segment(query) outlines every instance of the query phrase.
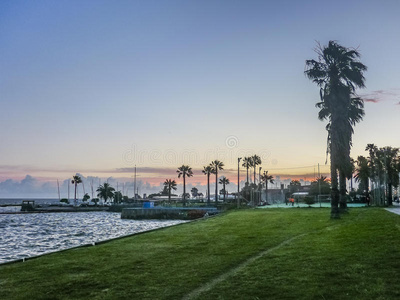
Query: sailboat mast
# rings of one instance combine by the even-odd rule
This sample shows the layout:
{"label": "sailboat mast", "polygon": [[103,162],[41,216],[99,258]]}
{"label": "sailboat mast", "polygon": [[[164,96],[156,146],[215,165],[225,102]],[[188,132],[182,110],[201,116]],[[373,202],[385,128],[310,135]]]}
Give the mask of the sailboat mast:
{"label": "sailboat mast", "polygon": [[91,194],[93,200],[93,192],[94,194],[93,187],[93,180],[92,178],[90,183],[91,185]]}
{"label": "sailboat mast", "polygon": [[60,191],[59,182],[57,178],[58,193],[59,201],[61,200],[60,193]]}
{"label": "sailboat mast", "polygon": [[86,194],[83,180],[82,179],[82,184],[84,195]]}
{"label": "sailboat mast", "polygon": [[134,172],[135,170],[134,179],[134,200],[136,200],[136,166],[135,164],[135,168]]}

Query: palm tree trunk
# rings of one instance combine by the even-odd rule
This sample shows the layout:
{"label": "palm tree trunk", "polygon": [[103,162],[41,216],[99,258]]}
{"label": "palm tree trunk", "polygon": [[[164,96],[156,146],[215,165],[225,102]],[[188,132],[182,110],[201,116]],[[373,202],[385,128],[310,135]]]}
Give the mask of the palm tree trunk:
{"label": "palm tree trunk", "polygon": [[223,200],[225,204],[226,198],[226,193],[225,188],[225,184],[223,184],[224,198],[224,200]]}
{"label": "palm tree trunk", "polygon": [[338,180],[337,177],[337,171],[335,162],[333,158],[333,153],[331,153],[331,218],[340,218],[338,206],[339,200]]}
{"label": "palm tree trunk", "polygon": [[186,196],[185,181],[185,174],[183,174],[183,206],[186,206]]}
{"label": "palm tree trunk", "polygon": [[351,174],[350,183],[350,192],[354,191],[353,190],[353,174]]}
{"label": "palm tree trunk", "polygon": [[215,195],[215,203],[217,206],[218,200],[218,171],[216,166],[216,180]]}
{"label": "palm tree trunk", "polygon": [[331,138],[329,146],[330,150],[331,172],[331,218],[336,219],[340,218],[340,212],[338,207],[340,196],[339,192],[338,179],[338,166],[339,166],[338,162],[340,155],[340,139],[338,131],[339,126],[340,122],[338,119],[338,112],[334,113],[332,111],[331,121],[330,138]]}
{"label": "palm tree trunk", "polygon": [[247,171],[247,185],[249,182],[249,169],[248,165],[246,169]]}
{"label": "palm tree trunk", "polygon": [[256,182],[256,165],[254,165],[254,185]]}
{"label": "palm tree trunk", "polygon": [[207,194],[208,198],[207,201],[207,205],[210,206],[210,173],[208,173],[207,176],[207,188],[208,192]]}
{"label": "palm tree trunk", "polygon": [[266,203],[268,203],[268,181],[266,181]]}
{"label": "palm tree trunk", "polygon": [[392,198],[392,183],[390,182],[388,183],[387,200],[388,206],[392,206],[393,205]]}
{"label": "palm tree trunk", "polygon": [[76,204],[77,200],[76,194],[77,190],[77,184],[75,181],[74,187],[75,185],[74,199],[74,206],[76,206],[77,202]]}
{"label": "palm tree trunk", "polygon": [[345,176],[343,171],[340,171],[339,178],[339,188],[340,194],[339,203],[340,211],[342,212],[346,211],[347,207],[346,198],[346,176]]}
{"label": "palm tree trunk", "polygon": [[168,198],[168,202],[171,203],[171,185],[169,185]]}

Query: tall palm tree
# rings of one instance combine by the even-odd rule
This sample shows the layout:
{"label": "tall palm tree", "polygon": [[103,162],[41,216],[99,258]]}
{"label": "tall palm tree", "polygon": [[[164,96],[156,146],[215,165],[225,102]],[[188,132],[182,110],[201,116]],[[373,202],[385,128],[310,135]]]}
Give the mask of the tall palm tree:
{"label": "tall palm tree", "polygon": [[242,166],[246,168],[247,174],[247,185],[249,182],[249,168],[250,168],[252,164],[252,160],[251,157],[244,157],[243,161]]}
{"label": "tall palm tree", "polygon": [[187,165],[182,165],[182,166],[178,168],[176,172],[178,173],[178,178],[183,177],[183,206],[186,206],[186,177],[192,177],[193,175],[192,168]]}
{"label": "tall palm tree", "polygon": [[[316,52],[318,55],[318,60],[306,60],[306,66],[305,75],[320,87],[320,91],[321,105],[329,117],[328,144],[328,149],[330,153],[331,167],[331,181],[332,185],[331,194],[332,198],[331,205],[331,218],[339,218],[339,203],[340,195],[338,187],[338,172],[344,177],[350,164],[350,153],[352,129],[354,125],[350,121],[350,109],[352,98],[355,98],[355,89],[365,87],[365,79],[363,73],[368,68],[358,60],[360,56],[358,51],[353,49],[349,49],[340,45],[334,41],[330,41],[326,47],[318,45]],[[359,97],[357,101],[362,102]]]}
{"label": "tall palm tree", "polygon": [[225,203],[226,199],[226,185],[230,184],[230,183],[229,179],[224,176],[220,179],[219,178],[219,183],[223,185],[224,198],[223,200]]}
{"label": "tall palm tree", "polygon": [[[353,172],[353,165],[352,160],[350,157],[350,151],[352,144],[352,135],[354,132],[353,126],[360,122],[365,113],[364,110],[364,104],[362,99],[358,97],[351,97],[347,109],[347,119],[343,121],[343,126],[337,129],[341,138],[341,155],[337,162],[339,173],[339,202],[341,210],[345,210],[347,208],[346,199],[346,179],[351,179]],[[323,101],[316,104],[316,107],[321,108],[317,117],[321,120],[329,120],[326,128],[328,132],[327,147],[327,154],[329,154],[331,147],[331,114],[326,102]]]}
{"label": "tall palm tree", "polygon": [[353,162],[350,156],[350,152],[352,145],[352,136],[354,133],[354,126],[361,121],[365,114],[364,109],[364,103],[362,99],[358,97],[351,97],[349,105],[347,109],[347,117],[345,125],[345,130],[342,134],[347,136],[348,144],[347,142],[345,146],[346,156],[346,160],[341,163],[339,161],[339,178],[340,204],[340,208],[343,210],[347,209],[346,192],[346,179],[351,179],[353,174],[354,166]]}
{"label": "tall palm tree", "polygon": [[101,198],[105,201],[103,202],[107,202],[108,199],[112,199],[114,196],[115,189],[108,183],[107,182],[102,185],[100,185],[96,191],[98,192],[97,196],[100,198]]}
{"label": "tall palm tree", "polygon": [[212,169],[212,173],[216,175],[216,179],[215,194],[215,202],[217,205],[218,199],[218,172],[219,170],[223,170],[223,166],[224,166],[223,162],[222,162],[218,160],[213,160],[210,165]]}
{"label": "tall palm tree", "polygon": [[399,148],[395,148],[388,146],[387,147],[379,148],[376,154],[380,164],[383,175],[383,179],[386,191],[386,197],[387,205],[390,206],[392,205],[392,192],[393,186],[397,187],[399,182],[398,158]]}
{"label": "tall palm tree", "polygon": [[254,167],[254,185],[256,182],[256,167],[262,163],[261,160],[261,158],[257,155],[253,155],[251,158],[252,164],[253,169]]}
{"label": "tall palm tree", "polygon": [[263,176],[262,174],[261,179],[264,183],[265,181],[266,187],[266,203],[268,200],[268,183],[269,181],[272,185],[274,182],[274,177],[272,175],[268,175],[268,171],[264,171]]}
{"label": "tall palm tree", "polygon": [[[381,196],[381,183],[383,180],[383,166],[378,154],[379,150],[377,146],[374,144],[368,144],[364,150],[369,152],[368,162],[370,169],[371,175],[370,173],[372,183],[374,184],[374,195],[373,199],[375,204],[379,205],[383,204],[383,200]],[[375,185],[376,183],[377,187]]]}
{"label": "tall palm tree", "polygon": [[170,179],[166,179],[164,183],[164,187],[168,190],[168,200],[170,203],[171,199],[171,189],[174,190],[178,189],[177,188],[177,184],[175,180]]}
{"label": "tall palm tree", "polygon": [[76,207],[77,203],[77,185],[80,183],[82,183],[82,180],[80,176],[76,175],[74,175],[72,180],[71,181],[72,185],[73,183],[75,188],[74,199],[74,204]]}
{"label": "tall palm tree", "polygon": [[202,172],[204,174],[207,176],[207,205],[210,206],[210,175],[212,172],[212,166],[210,165],[206,166],[204,166]]}
{"label": "tall palm tree", "polygon": [[369,180],[371,173],[370,167],[367,158],[363,156],[358,156],[356,163],[357,163],[356,171],[355,176],[355,180],[360,183],[360,185],[364,188],[365,192],[365,196],[368,197],[369,195]]}

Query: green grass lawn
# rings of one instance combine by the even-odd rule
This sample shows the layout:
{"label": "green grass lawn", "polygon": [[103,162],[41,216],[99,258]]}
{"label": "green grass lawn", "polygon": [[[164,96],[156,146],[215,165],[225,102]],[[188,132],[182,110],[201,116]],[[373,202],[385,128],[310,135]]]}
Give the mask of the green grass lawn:
{"label": "green grass lawn", "polygon": [[0,266],[0,299],[180,299],[184,298],[207,299],[400,299],[400,216],[378,208],[354,208],[340,220],[329,220],[329,209],[260,209],[231,212],[221,216],[122,239],[92,247],[75,249],[45,256],[22,263]]}

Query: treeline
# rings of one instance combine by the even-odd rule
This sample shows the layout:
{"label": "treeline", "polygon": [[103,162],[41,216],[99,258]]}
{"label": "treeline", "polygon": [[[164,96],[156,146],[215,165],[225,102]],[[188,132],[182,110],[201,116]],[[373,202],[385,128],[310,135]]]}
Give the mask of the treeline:
{"label": "treeline", "polygon": [[364,193],[367,200],[376,205],[393,205],[393,190],[399,186],[400,161],[399,148],[388,146],[380,148],[373,144],[368,144],[365,149],[369,154],[367,157],[363,156],[359,156],[355,162],[355,178],[359,183],[358,191]]}
{"label": "treeline", "polygon": [[[103,199],[103,203],[112,202],[115,204],[121,203],[124,201],[128,201],[129,199],[128,197],[123,195],[120,191],[116,191],[114,187],[112,187],[109,183],[105,182],[104,184],[99,186],[96,190],[97,194],[97,198],[91,198],[88,193],[85,193],[81,200],[84,205],[88,204],[89,200],[93,202],[97,206],[101,198],[102,201]],[[71,182],[74,186],[75,190],[74,191],[74,205],[77,205],[77,189],[78,185],[82,183],[82,178],[75,174],[72,178]],[[64,198],[59,201],[63,203],[69,204],[69,199]]]}

